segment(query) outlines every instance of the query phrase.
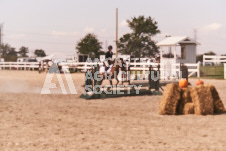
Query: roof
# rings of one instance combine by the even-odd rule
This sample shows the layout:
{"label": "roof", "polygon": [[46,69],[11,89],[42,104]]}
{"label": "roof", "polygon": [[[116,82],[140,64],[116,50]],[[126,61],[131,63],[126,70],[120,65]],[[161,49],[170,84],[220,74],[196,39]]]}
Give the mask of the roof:
{"label": "roof", "polygon": [[191,43],[199,45],[201,44],[196,41],[186,36],[174,36],[172,37],[168,37],[165,39],[157,43],[157,46],[171,46],[178,45],[180,43]]}
{"label": "roof", "polygon": [[58,60],[62,61],[66,60],[67,57],[62,53],[54,53],[52,54],[44,57],[40,60]]}

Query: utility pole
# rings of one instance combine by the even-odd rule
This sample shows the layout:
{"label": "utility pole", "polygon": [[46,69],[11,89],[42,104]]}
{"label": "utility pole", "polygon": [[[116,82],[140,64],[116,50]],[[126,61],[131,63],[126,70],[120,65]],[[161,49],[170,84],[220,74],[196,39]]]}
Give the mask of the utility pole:
{"label": "utility pole", "polygon": [[118,8],[116,8],[116,59],[118,56],[118,45],[117,47],[118,41]]}

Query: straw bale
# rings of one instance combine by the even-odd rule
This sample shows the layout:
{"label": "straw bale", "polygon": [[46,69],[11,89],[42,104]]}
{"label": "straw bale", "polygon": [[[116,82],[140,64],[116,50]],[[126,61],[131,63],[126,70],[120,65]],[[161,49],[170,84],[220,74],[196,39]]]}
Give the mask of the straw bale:
{"label": "straw bale", "polygon": [[183,114],[184,106],[187,102],[188,103],[192,102],[192,100],[190,94],[191,87],[186,87],[188,88],[182,88],[181,91],[181,97],[178,103],[177,110],[177,114]]}
{"label": "straw bale", "polygon": [[183,114],[186,114],[184,115],[189,114],[194,114],[194,103],[186,103],[184,106],[183,110]]}
{"label": "straw bale", "polygon": [[225,108],[223,103],[219,96],[219,95],[216,89],[213,85],[207,85],[209,86],[206,86],[210,88],[213,100],[214,109],[214,113],[218,113],[216,114],[223,113],[225,110]]}
{"label": "straw bale", "polygon": [[160,101],[159,106],[159,114],[164,115],[175,115],[176,113],[178,102],[180,99],[180,95],[181,89],[178,84],[173,83],[171,84],[167,84],[164,90],[163,95]]}
{"label": "straw bale", "polygon": [[209,88],[209,87],[203,85],[199,85],[201,86],[193,87],[190,92],[190,93],[192,100],[194,104],[194,111],[196,115],[202,115],[213,114],[213,100],[211,92]]}

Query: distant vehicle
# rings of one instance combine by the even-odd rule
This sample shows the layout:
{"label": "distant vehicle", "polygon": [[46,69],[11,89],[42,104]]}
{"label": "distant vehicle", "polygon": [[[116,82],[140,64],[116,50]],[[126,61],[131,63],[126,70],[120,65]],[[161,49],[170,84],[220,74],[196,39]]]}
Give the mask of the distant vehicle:
{"label": "distant vehicle", "polygon": [[17,58],[17,62],[37,62],[36,58]]}

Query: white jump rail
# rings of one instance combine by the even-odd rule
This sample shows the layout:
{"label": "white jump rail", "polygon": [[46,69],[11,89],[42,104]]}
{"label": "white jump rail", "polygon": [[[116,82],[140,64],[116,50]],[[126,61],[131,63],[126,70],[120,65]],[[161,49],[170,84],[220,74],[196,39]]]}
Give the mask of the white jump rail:
{"label": "white jump rail", "polygon": [[215,65],[218,64],[222,63],[226,63],[226,56],[222,56],[212,55],[203,55],[203,65],[204,67],[206,63],[214,63]]}
{"label": "white jump rail", "polygon": [[158,70],[158,65],[160,65],[160,66],[159,70],[162,71],[164,71],[164,68],[161,68],[162,64],[158,63],[154,63],[150,62],[151,63],[145,62],[131,62],[126,64],[128,65],[126,66],[130,65],[130,70],[133,71],[142,71],[142,72],[144,75],[146,71],[149,71],[149,66],[152,66],[153,70]]}
{"label": "white jump rail", "polygon": [[[128,63],[127,61],[127,67],[128,65],[132,66],[130,68],[130,70],[134,71],[136,70],[143,71],[144,74],[146,72],[144,71],[149,71],[149,65],[153,66],[153,69],[156,70],[157,70],[157,66],[160,65],[160,67],[161,67],[161,64],[157,63],[147,63],[143,62],[145,63],[140,62]],[[74,63],[63,63],[60,65],[64,66],[73,67],[73,66],[77,68],[78,69],[83,69],[81,70],[86,71],[88,69],[92,69],[94,65],[100,64],[98,65],[103,65],[103,63],[99,62],[76,62]],[[159,69],[161,70],[160,71],[165,69],[161,68]]]}

